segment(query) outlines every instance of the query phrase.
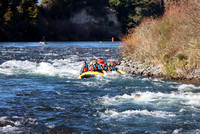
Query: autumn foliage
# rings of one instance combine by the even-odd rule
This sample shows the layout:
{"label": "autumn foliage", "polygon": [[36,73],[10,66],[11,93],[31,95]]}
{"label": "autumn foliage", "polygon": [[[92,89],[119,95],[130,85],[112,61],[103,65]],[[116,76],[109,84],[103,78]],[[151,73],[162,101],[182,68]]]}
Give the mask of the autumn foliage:
{"label": "autumn foliage", "polygon": [[140,25],[134,29],[130,29],[128,34],[123,37],[122,40],[124,43],[122,47],[123,49],[123,56],[133,60],[160,66],[170,77],[182,77],[189,74],[195,73],[196,70],[200,69],[200,8],[200,4],[199,0],[189,0],[191,1],[186,1],[172,4],[167,8],[164,14],[161,18],[157,19],[150,18],[144,19]]}

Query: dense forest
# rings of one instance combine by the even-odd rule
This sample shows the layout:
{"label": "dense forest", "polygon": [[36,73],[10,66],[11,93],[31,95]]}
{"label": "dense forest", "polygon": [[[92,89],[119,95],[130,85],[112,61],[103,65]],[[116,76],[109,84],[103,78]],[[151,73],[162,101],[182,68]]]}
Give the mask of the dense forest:
{"label": "dense forest", "polygon": [[[39,4],[37,0],[0,0],[0,41],[40,41],[44,36],[46,40],[53,41],[60,41],[83,40],[107,40],[113,37],[118,38],[121,34],[125,34],[129,28],[136,27],[140,23],[143,18],[151,16],[155,18],[161,16],[164,11],[164,4],[163,0],[43,0]],[[74,14],[81,12],[84,8],[91,17],[97,18],[104,18],[97,21],[89,21],[81,23],[76,23],[70,20]],[[109,20],[109,17],[105,17],[110,11],[114,12],[117,16],[120,25],[115,25],[114,22]]]}

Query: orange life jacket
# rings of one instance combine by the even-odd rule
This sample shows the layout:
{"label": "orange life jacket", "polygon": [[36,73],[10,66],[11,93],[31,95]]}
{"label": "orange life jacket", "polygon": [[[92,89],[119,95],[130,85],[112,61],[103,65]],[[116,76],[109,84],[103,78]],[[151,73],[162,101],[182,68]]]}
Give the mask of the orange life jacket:
{"label": "orange life jacket", "polygon": [[89,70],[92,71],[94,71],[95,70],[93,66],[90,66]]}
{"label": "orange life jacket", "polygon": [[100,64],[104,64],[104,61],[102,59],[98,59],[98,63]]}
{"label": "orange life jacket", "polygon": [[89,71],[88,70],[88,67],[86,65],[83,70],[85,72]]}

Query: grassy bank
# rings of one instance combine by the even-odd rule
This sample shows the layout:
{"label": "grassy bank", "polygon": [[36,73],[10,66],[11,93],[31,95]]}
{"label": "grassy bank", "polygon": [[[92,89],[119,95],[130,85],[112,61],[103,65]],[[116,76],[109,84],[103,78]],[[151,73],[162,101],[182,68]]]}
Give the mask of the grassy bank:
{"label": "grassy bank", "polygon": [[135,61],[139,61],[145,64],[159,65],[162,69],[168,76],[172,78],[183,77],[189,74],[194,73],[194,71],[200,69],[200,4],[199,0],[190,0],[190,1],[171,4],[165,12],[162,18],[156,19],[148,18],[143,20],[143,22],[137,27],[133,29],[130,29],[129,33],[122,38],[122,40],[124,43],[122,47],[123,49],[123,56],[127,58]]}

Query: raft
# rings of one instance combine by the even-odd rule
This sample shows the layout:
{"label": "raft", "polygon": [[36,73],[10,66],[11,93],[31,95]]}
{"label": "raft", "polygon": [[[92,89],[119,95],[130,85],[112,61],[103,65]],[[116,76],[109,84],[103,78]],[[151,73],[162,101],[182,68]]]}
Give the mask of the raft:
{"label": "raft", "polygon": [[87,71],[89,72],[85,72],[81,74],[78,78],[78,79],[87,78],[94,77],[98,75],[104,76],[104,73],[103,73],[96,71]]}

